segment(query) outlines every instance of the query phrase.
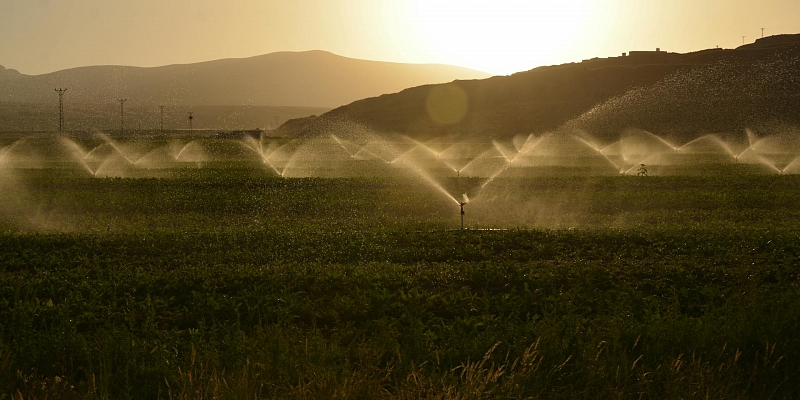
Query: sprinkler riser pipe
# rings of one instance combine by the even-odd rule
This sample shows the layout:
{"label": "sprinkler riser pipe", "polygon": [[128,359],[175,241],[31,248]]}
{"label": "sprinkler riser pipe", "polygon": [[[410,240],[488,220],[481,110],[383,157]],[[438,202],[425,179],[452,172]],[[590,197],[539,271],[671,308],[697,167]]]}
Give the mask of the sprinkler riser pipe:
{"label": "sprinkler riser pipe", "polygon": [[464,205],[467,204],[463,202],[459,202],[460,207],[461,225],[461,230],[463,230],[465,229],[464,224],[464,220],[465,216]]}

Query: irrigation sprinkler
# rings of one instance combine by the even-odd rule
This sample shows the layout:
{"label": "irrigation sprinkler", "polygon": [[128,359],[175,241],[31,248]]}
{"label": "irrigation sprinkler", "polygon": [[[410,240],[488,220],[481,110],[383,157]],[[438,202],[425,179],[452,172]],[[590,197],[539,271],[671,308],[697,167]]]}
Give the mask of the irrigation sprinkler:
{"label": "irrigation sprinkler", "polygon": [[461,230],[463,230],[465,229],[464,224],[464,220],[465,216],[464,205],[467,203],[465,202],[459,202],[460,207],[461,225]]}

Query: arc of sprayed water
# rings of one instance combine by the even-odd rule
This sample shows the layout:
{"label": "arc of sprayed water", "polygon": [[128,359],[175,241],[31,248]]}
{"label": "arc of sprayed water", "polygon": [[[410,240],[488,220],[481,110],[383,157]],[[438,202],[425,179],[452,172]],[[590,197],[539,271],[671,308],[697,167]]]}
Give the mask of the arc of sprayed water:
{"label": "arc of sprayed water", "polygon": [[[345,150],[351,158],[355,159],[361,152],[365,153],[372,158],[380,160],[387,164],[392,163],[381,156],[373,152],[366,148],[366,145],[362,146],[359,146],[351,142],[344,141],[336,136],[332,134],[332,138],[337,142],[337,144]],[[345,142],[355,147],[359,147],[357,151],[353,152],[345,146]]]}
{"label": "arc of sprayed water", "polygon": [[624,141],[622,139],[615,142],[611,143],[604,147],[599,150],[602,154],[606,155],[607,151],[616,145],[622,145],[620,144]]}
{"label": "arc of sprayed water", "polygon": [[16,140],[11,144],[3,148],[4,150],[0,156],[0,162],[4,162],[7,157],[9,153],[10,155],[11,150],[20,144],[24,142],[26,138],[21,138]]}
{"label": "arc of sprayed water", "polygon": [[756,145],[761,141],[750,129],[745,129],[745,131],[748,142],[747,141],[748,146],[737,154],[729,147],[731,154],[737,162],[742,155],[748,151],[754,150]]}
{"label": "arc of sprayed water", "polygon": [[108,135],[101,133],[98,135],[105,141],[131,165],[135,165],[137,160],[131,160],[117,145],[114,140],[109,137]]}
{"label": "arc of sprayed water", "polygon": [[620,167],[614,162],[605,154],[595,146],[582,138],[575,135],[572,135],[573,137],[592,149],[593,150],[603,157],[607,162],[611,164],[615,171],[619,171]]}
{"label": "arc of sprayed water", "polygon": [[796,157],[791,161],[781,170],[781,174],[785,173],[788,169],[789,171],[796,165],[800,165],[800,156],[799,156],[797,157]]}
{"label": "arc of sprayed water", "polygon": [[111,158],[109,157],[110,158],[106,158],[97,168],[94,172],[92,176],[97,177],[97,174],[105,167],[111,162]]}
{"label": "arc of sprayed water", "polygon": [[646,130],[642,130],[642,132],[656,139],[667,146],[671,148],[672,150],[677,152],[678,148],[669,142],[665,139]]}
{"label": "arc of sprayed water", "polygon": [[409,139],[413,142],[420,146],[425,150],[426,150],[432,154],[439,159],[440,155],[445,151],[441,151],[437,152],[432,148],[427,145],[412,138],[407,138]]}
{"label": "arc of sprayed water", "polygon": [[[518,156],[524,153],[529,153],[535,149],[543,140],[547,138],[552,137],[553,133],[548,133],[537,138],[533,135],[530,135],[528,140],[527,140],[522,148],[518,154],[514,158],[513,163],[518,157]],[[534,140],[532,144],[531,145],[531,140]]]}
{"label": "arc of sprayed water", "polygon": [[269,148],[265,149],[263,144],[263,140],[258,140],[249,136],[247,136],[243,142],[240,142],[245,148],[252,151],[261,157],[262,161],[279,149],[284,146],[280,146],[272,151],[269,151]]}
{"label": "arc of sprayed water", "polygon": [[362,152],[367,153],[367,155],[372,157],[372,158],[380,160],[387,164],[391,164],[391,161],[386,160],[386,159],[379,155],[371,151],[364,146],[352,157],[355,158]]}
{"label": "arc of sprayed water", "polygon": [[[531,140],[533,140],[537,139],[534,134],[530,133],[526,138],[522,145],[518,147],[516,144],[516,142],[512,141],[512,143],[515,147],[518,153],[522,152],[529,144]],[[539,137],[537,141],[537,142],[543,138],[543,137],[548,135],[544,135],[540,137]]]}
{"label": "arc of sprayed water", "polygon": [[426,172],[420,168],[413,164],[412,167],[418,175],[440,192],[448,198],[457,204],[461,203],[452,195],[438,182]]}
{"label": "arc of sprayed water", "polygon": [[516,155],[516,154],[520,154],[518,150],[514,155],[510,156],[506,152],[510,153],[511,152],[507,149],[503,148],[503,146],[498,142],[494,140],[493,139],[492,144],[506,161],[510,162]]}
{"label": "arc of sprayed water", "polygon": [[[413,140],[412,140],[406,136],[402,136],[397,140],[393,141],[381,140],[376,140],[371,142],[366,145],[364,150],[371,152],[383,160],[390,165],[402,158],[403,158],[417,147]],[[372,144],[375,144],[376,149],[374,151],[366,148]],[[407,150],[403,150],[406,146],[410,146]]]}
{"label": "arc of sprayed water", "polygon": [[[99,166],[98,169],[93,171],[92,169],[85,160],[81,160],[81,164],[87,171],[90,174],[94,177],[96,177],[98,170],[99,172]],[[101,166],[103,165],[102,163]]]}
{"label": "arc of sprayed water", "polygon": [[[459,205],[463,205],[456,198],[456,197],[450,194],[444,187],[425,171],[421,168],[413,163],[409,163],[411,166],[413,171],[423,179],[427,183],[449,199]],[[413,139],[406,137],[416,144],[415,146],[400,155],[390,162],[386,162],[389,164],[393,164],[397,161],[405,156],[416,148],[421,145],[425,148],[427,147],[417,141]]]}
{"label": "arc of sprayed water", "polygon": [[113,147],[106,143],[95,147],[93,148],[84,155],[83,154],[83,159],[87,159],[104,146],[109,146],[113,150],[116,152],[116,151]]}
{"label": "arc of sprayed water", "polygon": [[[319,138],[317,139],[311,139],[305,142],[300,142],[300,145],[292,152],[282,170],[281,176],[285,177],[287,172],[293,169],[306,167],[304,166],[303,161],[309,159],[303,157],[303,155],[314,154],[315,148],[320,148],[316,146],[327,146],[330,142]],[[314,176],[309,174],[303,174],[302,176]]]}
{"label": "arc of sprayed water", "polygon": [[767,159],[761,155],[756,155],[756,158],[761,164],[766,166],[777,172],[778,174],[782,174],[783,171],[776,166],[773,162]]}
{"label": "arc of sprayed water", "polygon": [[767,138],[758,138],[749,130],[747,130],[748,140],[751,145],[740,153],[734,157],[739,162],[742,156],[749,151],[749,152],[753,153],[753,158],[756,162],[765,166],[778,173],[778,174],[782,174],[786,168],[785,166],[783,170],[777,167],[774,162],[773,162],[757,152],[756,151],[756,146]]}
{"label": "arc of sprayed water", "polygon": [[[457,168],[456,166],[452,165],[452,158],[444,157],[443,159],[443,155],[452,149],[456,146],[456,144],[452,144],[445,149],[438,153],[437,160],[449,168],[459,176],[460,176],[461,169]],[[462,168],[463,170],[463,165]]]}
{"label": "arc of sprayed water", "polygon": [[492,158],[503,158],[507,163],[507,158],[500,151],[495,148],[491,148],[486,150],[479,155],[468,162],[462,168],[457,171],[460,178],[461,172],[467,169],[471,165],[479,160],[486,159],[490,157],[485,155],[493,151],[497,151],[501,156]]}
{"label": "arc of sprayed water", "polygon": [[[409,136],[402,135],[400,138],[405,139],[406,143],[410,142],[413,144],[408,150],[404,151],[397,149],[399,154],[393,154],[394,158],[390,161],[386,160],[384,161],[388,161],[388,164],[394,164],[398,160],[404,157],[409,153],[415,150],[420,143],[415,140],[408,137]],[[383,141],[388,145],[389,142]]]}
{"label": "arc of sprayed water", "polygon": [[103,145],[98,146],[87,152],[79,145],[73,141],[62,136],[59,136],[59,141],[64,145],[71,149],[75,153],[70,153],[77,156],[77,160],[82,167],[92,176],[96,176],[96,171],[93,171],[89,165],[86,160],[90,154]]}
{"label": "arc of sprayed water", "polygon": [[63,136],[59,136],[59,141],[65,146],[71,150],[78,153],[79,157],[85,159],[94,149],[88,152],[79,145],[73,141]]}
{"label": "arc of sprayed water", "polygon": [[[293,140],[282,145],[268,154],[264,150],[262,140],[257,140],[254,138],[248,136],[243,142],[240,142],[245,148],[252,151],[261,157],[262,163],[268,166],[279,176],[283,176],[282,172],[277,169],[272,163],[269,159],[273,155],[279,150],[290,143],[295,142]],[[256,142],[258,147],[254,144],[248,142],[248,138],[252,142]]]}
{"label": "arc of sprayed water", "polygon": [[265,164],[269,165],[279,176],[283,177],[286,171],[292,164],[294,160],[294,154],[290,155],[289,160],[284,166],[283,170],[279,171],[270,160],[275,154],[288,145],[295,142],[299,139],[294,139],[280,146],[263,159]]}
{"label": "arc of sprayed water", "polygon": [[283,173],[276,168],[271,162],[269,162],[267,158],[264,158],[264,163],[270,167],[277,175],[283,177]]}
{"label": "arc of sprayed water", "polygon": [[[238,142],[247,149],[250,150],[263,157],[263,146],[260,140],[256,141],[256,139],[248,135],[242,140]],[[258,147],[251,145],[250,141],[258,143]]]}
{"label": "arc of sprayed water", "polygon": [[[488,158],[487,154],[490,152],[498,151],[494,145],[495,141],[492,141],[493,146],[485,146],[481,144],[465,142],[455,144],[442,151],[441,156],[443,157],[442,162],[452,169],[460,177],[462,172],[477,161],[479,160]],[[458,153],[459,149],[455,146],[462,146],[463,153]],[[465,163],[461,164],[457,161],[467,159]],[[456,153],[450,156],[444,156],[451,152]],[[499,158],[505,158],[501,151]]]}
{"label": "arc of sprayed water", "polygon": [[735,157],[737,160],[748,151],[758,154],[756,152],[756,148],[762,141],[767,138],[757,138],[753,133],[748,130],[748,142],[750,145],[741,152]]}
{"label": "arc of sprayed water", "polygon": [[418,147],[415,145],[410,149],[402,153],[389,163],[392,164],[393,164],[399,160],[401,160],[402,159],[412,151]]}
{"label": "arc of sprayed water", "polygon": [[532,151],[541,143],[543,139],[550,136],[549,134],[541,136],[534,141],[532,145],[529,145],[531,138],[534,136],[531,134],[523,145],[519,152],[510,161],[506,160],[506,165],[501,169],[490,177],[487,181],[482,184],[480,188],[482,190],[490,183],[494,180],[501,174],[504,172],[516,162],[520,155],[524,153],[528,153]]}
{"label": "arc of sprayed water", "polygon": [[754,147],[756,143],[758,143],[760,140],[756,134],[751,129],[747,128],[745,130],[746,137],[747,135],[748,142],[750,145],[750,147]]}
{"label": "arc of sprayed water", "polygon": [[405,136],[405,137],[416,145],[411,148],[394,159],[390,164],[392,164],[401,159],[416,149],[420,148],[430,153],[436,157],[437,161],[442,161],[439,158],[439,154],[432,149],[420,142],[412,138]]}
{"label": "arc of sprayed water", "polygon": [[[454,166],[447,160],[443,160],[441,156],[442,154],[456,146],[456,144],[451,145],[446,148],[438,153],[429,147],[422,143],[418,141],[411,138],[407,138],[410,140],[416,145],[396,158],[388,164],[392,164],[397,161],[403,158],[410,153],[416,149],[421,148],[426,151],[432,154],[436,159],[440,163],[444,166],[455,172],[457,176],[461,176],[461,171],[463,171],[466,166],[470,164],[474,159],[469,162],[463,166],[459,169]],[[412,163],[410,163],[415,170],[421,171],[421,169]]]}
{"label": "arc of sprayed water", "polygon": [[[437,156],[441,157],[445,154],[455,149],[457,145],[465,145],[469,142],[464,142],[460,143],[453,143],[448,146],[444,149],[439,152]],[[444,158],[448,159],[447,157]]]}
{"label": "arc of sprayed water", "polygon": [[180,159],[182,155],[190,145],[198,141],[196,140],[192,140],[184,145],[178,153],[174,158],[176,161],[180,161]]}
{"label": "arc of sprayed water", "polygon": [[[340,138],[333,134],[331,134],[331,136],[338,145],[352,158],[354,158],[358,151],[354,153],[349,150],[344,144]],[[357,144],[356,147],[358,147]]]}
{"label": "arc of sprayed water", "polygon": [[739,158],[738,157],[728,143],[727,143],[716,135],[714,134],[708,134],[694,139],[681,146],[677,149],[677,153],[678,152],[684,151],[685,148],[695,143],[705,140],[710,140],[719,146],[722,150],[735,159]]}
{"label": "arc of sprayed water", "polygon": [[331,136],[337,144],[345,150],[351,158],[354,156],[349,150],[345,147],[337,136],[333,134],[331,134]]}

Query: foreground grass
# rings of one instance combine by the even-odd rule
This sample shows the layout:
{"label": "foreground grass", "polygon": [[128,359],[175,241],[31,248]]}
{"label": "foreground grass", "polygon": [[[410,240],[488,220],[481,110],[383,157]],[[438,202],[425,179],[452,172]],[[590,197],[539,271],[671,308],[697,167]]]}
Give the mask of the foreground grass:
{"label": "foreground grass", "polygon": [[[216,177],[212,175],[170,180],[101,180],[76,193],[52,177],[38,176],[26,186],[29,197],[55,199],[40,208],[46,215],[60,199],[62,226],[72,226],[71,233],[27,233],[11,226],[0,243],[0,398],[94,399],[111,398],[797,398],[800,393],[800,344],[794,339],[800,328],[800,239],[793,214],[795,179],[755,177],[724,183],[702,178],[640,180],[607,178],[545,181],[519,195],[542,192],[537,205],[562,201],[584,211],[577,230],[442,231],[451,222],[430,217],[450,208],[392,183],[369,180],[283,180]],[[669,202],[667,187],[684,195]],[[639,219],[619,230],[614,224]],[[575,187],[589,188],[575,196]]]}

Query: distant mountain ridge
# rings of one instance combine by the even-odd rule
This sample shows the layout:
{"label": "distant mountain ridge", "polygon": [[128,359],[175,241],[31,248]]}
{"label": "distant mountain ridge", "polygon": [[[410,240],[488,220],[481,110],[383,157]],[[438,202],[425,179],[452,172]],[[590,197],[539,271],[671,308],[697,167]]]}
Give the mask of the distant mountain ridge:
{"label": "distant mountain ridge", "polygon": [[[763,39],[733,50],[713,49],[684,54],[661,51],[639,51],[618,57],[592,59],[581,62],[538,68],[512,75],[410,88],[395,94],[360,100],[314,118],[286,124],[277,131],[284,136],[303,137],[331,134],[358,139],[359,135],[403,134],[417,139],[444,138],[475,140],[504,139],[518,135],[537,134],[564,129],[585,131],[602,140],[613,141],[627,128],[648,129],[685,142],[704,133],[740,132],[766,124],[800,124],[800,35],[782,35]],[[430,99],[442,92],[461,93],[468,109],[460,119],[443,123],[432,116]]]}
{"label": "distant mountain ridge", "polygon": [[157,67],[97,66],[74,68],[41,75],[26,75],[0,66],[0,102],[17,103],[52,103],[56,96],[52,89],[59,87],[67,87],[66,101],[81,104],[106,104],[115,102],[119,98],[127,98],[132,103],[186,105],[284,106],[333,108],[364,98],[398,91],[406,88],[425,84],[449,82],[458,79],[475,79],[489,77],[486,73],[448,65],[430,64],[408,64],[361,60],[339,56],[325,51],[281,52],[246,58],[217,60],[190,64],[180,64]]}

